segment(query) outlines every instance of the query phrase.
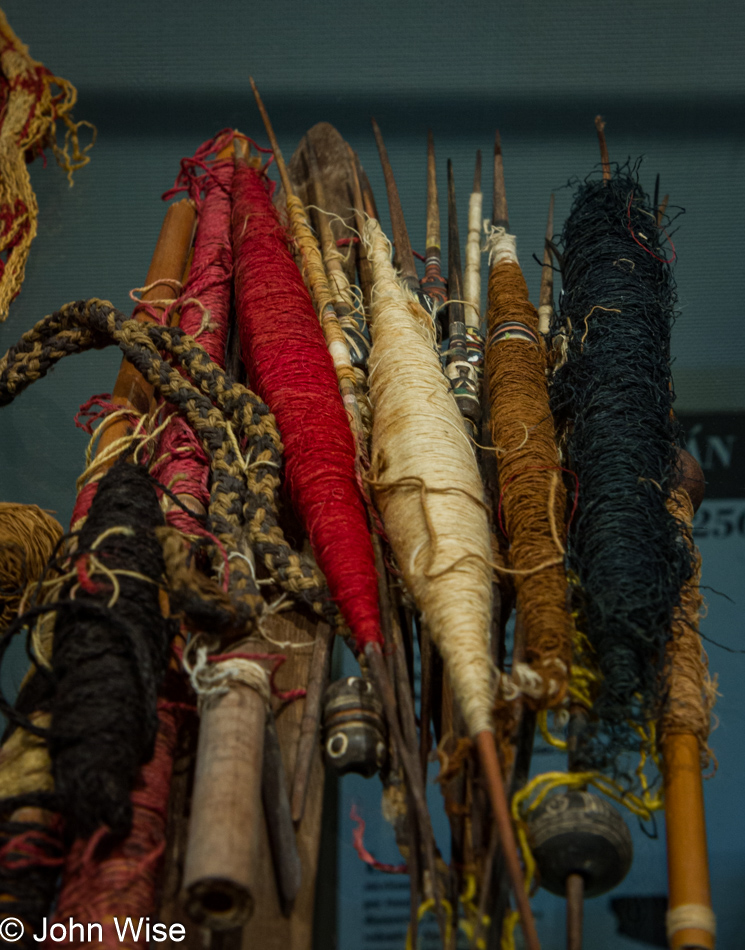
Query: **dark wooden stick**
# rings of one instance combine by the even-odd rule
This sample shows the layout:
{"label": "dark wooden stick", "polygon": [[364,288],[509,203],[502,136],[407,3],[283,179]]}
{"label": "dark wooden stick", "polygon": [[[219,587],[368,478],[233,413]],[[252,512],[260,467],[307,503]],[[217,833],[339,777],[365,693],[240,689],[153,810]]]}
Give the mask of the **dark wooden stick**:
{"label": "dark wooden stick", "polygon": [[289,917],[302,882],[301,866],[296,843],[285,774],[274,715],[268,710],[265,729],[262,776],[262,801],[280,902],[284,916]]}
{"label": "dark wooden stick", "polygon": [[395,252],[395,261],[402,279],[409,289],[415,292],[419,290],[419,280],[398,191],[386,148],[377,122],[372,118],[372,123],[385,180],[388,199]]}
{"label": "dark wooden stick", "polygon": [[309,779],[317,744],[322,712],[322,700],[330,675],[332,651],[335,635],[329,624],[319,624],[311,660],[310,674],[306,688],[305,706],[301,722],[293,780],[291,801],[293,822],[299,823],[302,819],[304,811]]}
{"label": "dark wooden stick", "polygon": [[566,891],[567,913],[566,921],[567,927],[567,950],[582,950],[584,880],[581,874],[574,873],[567,876]]}
{"label": "dark wooden stick", "polygon": [[435,854],[434,835],[432,831],[421,774],[415,749],[409,749],[404,740],[399,723],[395,696],[385,663],[380,645],[371,641],[365,648],[365,657],[385,710],[389,728],[398,751],[417,818],[419,828],[422,833],[422,842],[426,869],[429,875],[436,906],[436,913],[443,938],[445,931],[445,920],[442,906],[439,900]]}
{"label": "dark wooden stick", "polygon": [[493,198],[492,224],[496,227],[502,227],[509,232],[509,218],[504,181],[504,172],[500,133],[497,129],[495,133],[493,176],[494,185]]}
{"label": "dark wooden stick", "polygon": [[[264,821],[259,833],[258,873],[254,884],[255,912],[243,930],[243,950],[310,950],[312,941],[316,883],[321,837],[325,771],[322,760],[320,742],[313,745],[313,758],[303,818],[295,830],[295,839],[302,870],[302,881],[291,916],[284,917],[275,879],[271,869],[272,851]],[[297,747],[306,699],[301,698],[275,709],[276,723],[285,774],[289,776],[295,773]],[[290,641],[299,645],[306,644],[321,633],[322,623],[315,618],[289,611],[265,617],[265,628],[268,635],[280,642]],[[275,685],[279,691],[305,686],[310,676],[312,653],[306,649],[283,649],[287,659],[276,672]]]}
{"label": "dark wooden stick", "polygon": [[427,625],[420,619],[418,623],[421,671],[420,686],[420,755],[422,774],[426,784],[427,778],[429,755],[431,749],[431,728],[433,687],[432,678],[432,644]]}
{"label": "dark wooden stick", "polygon": [[548,334],[553,313],[553,274],[551,245],[553,234],[554,202],[554,194],[550,198],[549,208],[544,245],[544,250],[538,312],[539,318],[539,330],[544,336]]}
{"label": "dark wooden stick", "polygon": [[359,157],[355,152],[355,161],[357,173],[362,191],[365,213],[379,222],[380,218],[377,208],[374,194],[371,187],[366,173],[360,161]]}
{"label": "dark wooden stick", "polygon": [[528,950],[540,950],[540,945],[531,908],[525,888],[523,874],[519,859],[516,839],[512,825],[494,737],[490,731],[483,731],[476,736],[476,744],[480,762],[484,774],[505,861],[520,915],[520,921]]}
{"label": "dark wooden stick", "polygon": [[[448,158],[447,167],[448,195],[448,281],[450,302],[448,308],[448,317],[449,331],[452,339],[454,325],[458,323],[465,325],[463,298],[463,287],[462,270],[454,177],[452,161]],[[465,347],[462,352],[452,357],[452,359],[466,359]]]}
{"label": "dark wooden stick", "polygon": [[369,314],[370,310],[371,296],[373,284],[373,275],[372,266],[362,240],[364,225],[364,205],[357,166],[356,155],[349,145],[347,145],[351,168],[352,202],[355,218],[355,225],[360,237],[357,247],[357,264],[365,311]]}
{"label": "dark wooden stick", "polygon": [[600,114],[595,117],[595,126],[597,131],[601,156],[601,161],[603,172],[603,179],[605,183],[612,178],[608,150],[604,131],[606,124]]}
{"label": "dark wooden stick", "polygon": [[432,130],[428,130],[427,176],[426,230],[426,238],[425,245],[427,258],[436,254],[439,264],[441,251],[441,235],[436,173],[436,163]]}
{"label": "dark wooden stick", "polygon": [[669,200],[669,194],[665,194],[657,210],[657,224],[658,228],[661,227],[662,221],[666,212]]}

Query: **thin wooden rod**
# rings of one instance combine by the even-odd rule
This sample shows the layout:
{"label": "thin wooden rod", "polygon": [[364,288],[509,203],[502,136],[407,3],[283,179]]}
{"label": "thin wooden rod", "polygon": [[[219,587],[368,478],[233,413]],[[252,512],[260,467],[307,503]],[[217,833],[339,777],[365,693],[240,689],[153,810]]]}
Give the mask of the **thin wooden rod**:
{"label": "thin wooden rod", "polygon": [[380,158],[386,185],[394,244],[398,266],[403,280],[411,285],[412,289],[417,290],[419,286],[415,262],[406,226],[399,194],[388,155],[379,126],[373,117],[372,124]]}
{"label": "thin wooden rod", "polygon": [[481,150],[477,150],[472,192],[481,193],[482,156]]}
{"label": "thin wooden rod", "polygon": [[253,78],[249,76],[250,82],[261,117],[266,130],[275,159],[283,188],[287,197],[294,194],[292,185],[287,168],[285,163],[272,125],[260,94]]}
{"label": "thin wooden rod", "polygon": [[519,912],[521,925],[525,938],[527,950],[540,950],[540,946],[534,920],[525,887],[523,874],[519,859],[516,840],[511,820],[494,735],[485,729],[476,736],[476,744],[480,762],[486,781],[488,793],[491,804],[508,873]]}
{"label": "thin wooden rod", "polygon": [[[145,281],[145,286],[151,288],[142,294],[142,301],[174,301],[179,295],[172,282],[179,282],[183,280],[196,223],[196,214],[193,203],[186,198],[171,205],[167,209]],[[142,376],[129,361],[123,359],[113,390],[112,401],[116,406],[131,409],[140,414],[145,414],[150,410],[154,389]],[[97,445],[97,455],[102,454],[112,443],[129,434],[132,425],[126,420],[117,418],[105,425]],[[142,322],[155,323],[153,317],[143,310],[139,310],[135,318]],[[165,306],[157,308],[163,310]]]}
{"label": "thin wooden rod", "polygon": [[611,171],[607,144],[604,131],[606,124],[600,114],[595,117],[595,124],[598,136],[601,156],[601,162],[603,170],[603,178],[605,182],[611,180]]}
{"label": "thin wooden rod", "polygon": [[551,319],[553,312],[553,296],[554,276],[552,263],[553,259],[551,244],[553,235],[554,217],[554,195],[552,194],[550,199],[545,238],[538,311],[539,319],[539,331],[545,335],[549,332]]}
{"label": "thin wooden rod", "polygon": [[574,873],[567,875],[566,884],[566,904],[567,950],[582,950],[583,924],[584,880],[581,874]]}
{"label": "thin wooden rod", "polygon": [[429,129],[428,134],[427,157],[427,196],[426,219],[426,257],[430,256],[433,249],[440,251],[441,243],[441,235],[439,207],[436,174],[436,164],[433,133]]}
{"label": "thin wooden rod", "polygon": [[449,315],[448,319],[450,327],[456,322],[464,323],[463,286],[463,281],[455,189],[452,161],[448,158],[447,167],[448,195],[448,279],[450,303],[448,307]]}
{"label": "thin wooden rod", "polygon": [[492,224],[496,227],[502,227],[509,232],[509,218],[505,187],[503,160],[500,134],[498,129],[495,133],[493,173],[493,201]]}

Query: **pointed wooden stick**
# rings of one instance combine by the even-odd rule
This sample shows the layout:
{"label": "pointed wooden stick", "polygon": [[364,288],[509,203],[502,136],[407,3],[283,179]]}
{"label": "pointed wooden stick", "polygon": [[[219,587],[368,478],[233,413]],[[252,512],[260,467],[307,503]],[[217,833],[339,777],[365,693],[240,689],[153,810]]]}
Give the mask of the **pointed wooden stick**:
{"label": "pointed wooden stick", "polygon": [[658,228],[661,227],[662,221],[666,212],[669,200],[669,194],[665,194],[657,210],[657,224]]}
{"label": "pointed wooden stick", "polygon": [[435,900],[437,917],[443,937],[446,929],[443,909],[439,899],[437,873],[435,859],[434,842],[423,783],[415,750],[409,749],[405,742],[399,723],[395,696],[380,645],[371,641],[365,648],[365,657],[385,710],[389,728],[392,734],[395,746],[399,753],[408,788],[412,798],[419,828],[423,833],[423,847],[426,869],[430,876],[432,896]]}
{"label": "pointed wooden stick", "polygon": [[466,261],[463,282],[463,296],[466,302],[465,313],[466,326],[480,332],[481,322],[481,236],[483,197],[481,187],[481,150],[476,153],[473,188],[469,198],[468,219],[468,228],[465,257]]}
{"label": "pointed wooden stick", "polygon": [[380,218],[377,208],[374,195],[366,173],[359,159],[359,157],[355,152],[355,161],[356,169],[362,191],[365,213],[376,220]]}
{"label": "pointed wooden stick", "polygon": [[440,219],[436,175],[436,165],[433,134],[430,128],[428,132],[427,170],[426,239],[426,256],[436,252],[439,260],[441,245]]}
{"label": "pointed wooden stick", "polygon": [[595,124],[598,136],[601,156],[601,160],[603,171],[603,180],[606,182],[611,179],[611,171],[608,150],[604,130],[606,124],[600,115],[595,116]]}
{"label": "pointed wooden stick", "polygon": [[552,193],[550,200],[545,239],[538,312],[539,322],[539,331],[546,336],[549,332],[551,319],[553,315],[553,276],[551,242],[553,235],[554,201],[554,196]]}
{"label": "pointed wooden stick", "polygon": [[492,223],[494,227],[502,227],[509,232],[509,218],[504,181],[504,172],[500,133],[497,129],[495,133],[493,176],[494,185],[493,200]]}
{"label": "pointed wooden stick", "polygon": [[[448,277],[450,302],[448,307],[449,315],[449,328],[452,336],[454,322],[465,324],[464,315],[462,270],[456,200],[453,168],[452,161],[448,158],[447,167],[448,195]],[[457,358],[465,359],[466,355],[465,350]]]}
{"label": "pointed wooden stick", "polygon": [[313,650],[309,677],[306,688],[305,705],[301,722],[293,779],[291,798],[292,821],[298,823],[302,820],[313,761],[317,742],[322,711],[322,699],[329,677],[335,632],[328,624],[319,624]]}
{"label": "pointed wooden stick", "polygon": [[261,795],[280,902],[284,916],[289,918],[302,882],[302,873],[293,823],[285,773],[277,730],[273,712],[268,709],[267,714],[264,740]]}
{"label": "pointed wooden stick", "polygon": [[[441,266],[440,219],[436,177],[436,167],[433,136],[430,129],[428,136],[427,167],[427,201],[426,224],[425,272],[420,284],[421,292],[429,299],[440,304],[446,303],[448,296],[447,283],[442,274]],[[440,318],[438,322],[438,330],[442,337],[446,336],[447,328]]]}
{"label": "pointed wooden stick", "polygon": [[352,202],[355,218],[355,226],[359,236],[357,247],[357,261],[360,284],[362,290],[365,312],[369,314],[373,282],[372,266],[361,238],[364,226],[364,206],[357,166],[357,158],[351,146],[347,145],[351,168],[352,196]]}
{"label": "pointed wooden stick", "polygon": [[295,196],[290,178],[270,120],[253,78],[250,78],[251,86],[273,151],[285,194],[292,231],[301,249],[303,276],[309,287],[329,351],[332,357],[341,393],[359,457],[364,457],[365,451],[364,427],[356,390],[356,380],[352,366],[347,342],[338,320],[324,268],[322,256],[318,242],[308,223],[304,209]]}
{"label": "pointed wooden stick", "polygon": [[484,775],[502,850],[520,915],[520,922],[525,938],[527,950],[540,950],[540,945],[531,908],[525,888],[524,878],[518,855],[517,844],[511,820],[494,737],[491,732],[483,731],[476,736],[476,744],[480,762]]}
{"label": "pointed wooden stick", "polygon": [[395,252],[396,263],[403,281],[409,288],[415,292],[419,290],[419,283],[413,254],[408,234],[398,191],[386,148],[378,125],[373,117],[372,123],[385,180],[388,199]]}

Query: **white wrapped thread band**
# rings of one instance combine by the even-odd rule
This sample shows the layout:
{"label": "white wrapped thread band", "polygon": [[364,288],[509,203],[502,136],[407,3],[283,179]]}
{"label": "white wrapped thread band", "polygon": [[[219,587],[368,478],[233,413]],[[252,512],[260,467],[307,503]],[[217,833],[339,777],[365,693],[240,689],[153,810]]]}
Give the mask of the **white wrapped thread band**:
{"label": "white wrapped thread band", "polygon": [[488,219],[484,221],[485,238],[484,250],[489,256],[489,268],[497,264],[509,262],[518,263],[516,251],[516,237],[506,232],[505,228],[492,226]]}
{"label": "white wrapped thread band", "polygon": [[271,699],[271,690],[268,671],[259,662],[237,657],[210,663],[208,657],[207,649],[202,646],[197,649],[195,662],[191,667],[184,657],[184,666],[189,675],[191,683],[198,697],[198,705],[200,714],[205,702],[227,695],[232,685],[239,684],[255,689],[268,707]]}
{"label": "white wrapped thread band", "polygon": [[716,935],[716,916],[709,906],[697,904],[684,904],[668,911],[666,915],[666,924],[667,936],[669,940],[677,933],[682,930],[691,929],[701,930],[714,936]]}

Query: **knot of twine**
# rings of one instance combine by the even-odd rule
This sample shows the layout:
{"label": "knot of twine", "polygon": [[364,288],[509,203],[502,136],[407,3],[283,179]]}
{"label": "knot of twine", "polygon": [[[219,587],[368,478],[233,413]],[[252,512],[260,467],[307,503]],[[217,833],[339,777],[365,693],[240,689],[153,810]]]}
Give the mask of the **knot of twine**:
{"label": "knot of twine", "polygon": [[516,237],[508,233],[504,227],[494,227],[487,218],[483,224],[485,237],[483,250],[489,255],[488,259],[490,269],[493,265],[510,262],[518,264],[516,249]]}
{"label": "knot of twine", "polygon": [[[539,673],[527,664],[521,663],[516,663],[510,675],[500,673],[499,680],[499,687],[501,694],[506,701],[513,701],[521,695],[526,695],[533,699],[540,699],[545,696],[550,698],[556,695],[560,689],[560,683],[553,679],[546,681]],[[568,671],[565,664],[560,660],[555,658],[550,661],[565,677]]]}
{"label": "knot of twine", "polygon": [[195,651],[195,658],[192,663],[184,652],[183,664],[198,699],[198,708],[200,715],[205,704],[212,700],[225,696],[234,684],[241,684],[255,690],[268,707],[271,699],[271,691],[269,675],[265,668],[259,662],[237,657],[211,662],[206,645],[199,645]]}

